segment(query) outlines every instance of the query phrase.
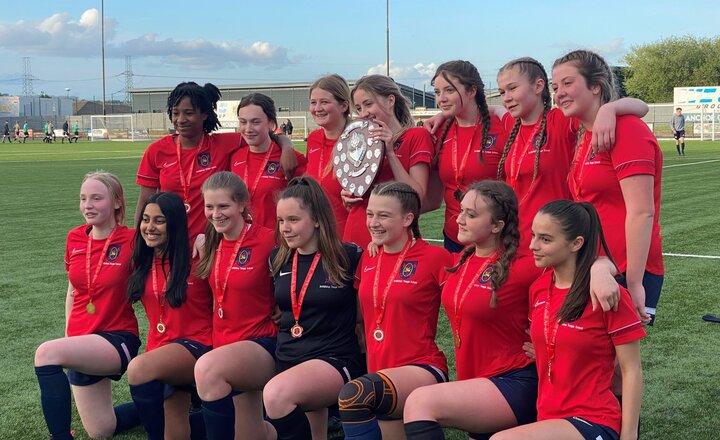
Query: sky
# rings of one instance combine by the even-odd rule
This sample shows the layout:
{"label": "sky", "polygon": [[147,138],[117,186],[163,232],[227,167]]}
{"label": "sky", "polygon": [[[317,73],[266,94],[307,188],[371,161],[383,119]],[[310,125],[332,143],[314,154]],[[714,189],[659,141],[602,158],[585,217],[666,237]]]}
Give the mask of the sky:
{"label": "sky", "polygon": [[[131,56],[133,87],[172,87],[181,81],[212,82],[216,84],[248,84],[288,82],[309,82],[326,73],[338,73],[350,80],[372,73],[385,73],[386,47],[386,0],[343,1],[339,0],[294,1],[214,0],[198,1],[104,0],[105,29],[106,99],[124,99],[126,56]],[[684,2],[659,0],[652,2],[603,0],[487,2],[480,0],[389,0],[390,50],[390,74],[399,82],[431,91],[430,79],[439,63],[455,59],[467,59],[477,66],[487,87],[495,87],[497,71],[506,61],[523,56],[533,56],[549,68],[554,60],[571,50],[582,48],[598,51],[612,64],[620,64],[631,48],[675,36],[716,37],[720,12],[720,1],[695,0],[689,7]],[[34,0],[17,9],[6,4],[0,10],[0,93],[23,94],[23,57],[30,59],[34,93],[102,99],[101,40],[101,0]]]}

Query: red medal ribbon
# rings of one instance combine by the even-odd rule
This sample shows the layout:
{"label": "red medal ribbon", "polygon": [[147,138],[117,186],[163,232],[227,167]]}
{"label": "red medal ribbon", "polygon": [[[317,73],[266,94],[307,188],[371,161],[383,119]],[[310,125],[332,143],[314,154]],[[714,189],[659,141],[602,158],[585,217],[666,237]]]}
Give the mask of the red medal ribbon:
{"label": "red medal ribbon", "polygon": [[557,333],[560,326],[560,322],[559,319],[554,319],[555,327],[551,328],[549,311],[553,287],[554,289],[554,277],[550,277],[550,282],[548,288],[548,293],[544,309],[544,334],[546,342],[546,347],[548,358],[547,364],[548,372],[548,379],[549,383],[552,383],[552,378],[551,374],[555,356],[556,343]]}
{"label": "red medal ribbon", "polygon": [[452,146],[452,165],[455,177],[456,186],[458,190],[462,190],[461,183],[464,177],[464,173],[466,166],[466,164],[476,136],[479,131],[480,126],[480,117],[478,116],[472,136],[459,167],[458,166],[458,124],[455,120],[454,135]]}
{"label": "red medal ribbon", "polygon": [[226,271],[224,279],[221,284],[220,275],[220,266],[223,256],[222,258],[223,238],[217,246],[213,270],[214,272],[217,309],[219,318],[223,318],[223,311],[222,306],[226,289],[228,284],[229,276],[240,248],[249,229],[249,224],[245,223],[242,231],[236,243]]}
{"label": "red medal ribbon", "polygon": [[[513,152],[511,156],[509,178],[510,182],[508,182],[513,189],[517,192],[517,184],[522,165],[528,150],[531,146],[539,129],[542,118],[539,118],[534,125],[531,135],[521,150],[518,144],[518,137],[514,141],[512,147]],[[521,199],[520,198],[519,205],[520,205],[524,202],[532,190],[532,185]],[[519,152],[521,153],[519,162],[518,164],[517,157]],[[536,182],[533,182],[533,187]]]}
{"label": "red medal ribbon", "polygon": [[[389,291],[404,259],[407,253],[412,245],[414,240],[409,237],[396,260],[395,264],[391,272],[384,289],[382,299],[379,304],[378,300],[379,280],[380,278],[382,258],[384,254],[384,248],[380,247],[378,258],[378,262],[375,271],[375,275],[373,285],[373,302],[376,321],[376,328],[380,330],[380,325],[383,321],[385,312],[387,299]],[[382,336],[380,339],[376,338],[378,340],[382,340]]]}
{"label": "red medal ribbon", "polygon": [[163,333],[165,332],[165,326],[163,323],[164,310],[165,302],[165,294],[167,286],[167,278],[165,278],[162,289],[158,291],[157,275],[156,264],[159,260],[157,256],[154,256],[152,266],[152,282],[153,292],[156,299],[158,303],[160,310],[159,323],[158,321],[157,328],[158,332]]}
{"label": "red medal ribbon", "polygon": [[[586,142],[586,137],[584,137],[580,144],[576,149],[571,167],[568,176],[568,183],[575,200],[580,200],[582,189],[582,183],[584,179],[584,170],[592,150],[589,146],[589,142]],[[578,169],[578,163],[583,156],[584,158]]]}
{"label": "red medal ribbon", "polygon": [[[195,163],[197,159],[196,157],[192,159],[190,168],[186,177],[182,166],[181,155],[182,145],[181,147],[180,135],[177,139],[176,150],[180,177],[180,181],[183,192],[183,199],[185,206],[187,212],[190,208],[189,201],[189,196]],[[206,139],[204,134],[200,142],[198,151],[201,151]]]}
{"label": "red medal ribbon", "polygon": [[291,289],[290,294],[293,316],[295,320],[295,326],[300,328],[298,336],[292,335],[295,337],[302,335],[302,329],[298,324],[302,307],[307,290],[311,279],[321,258],[321,254],[317,252],[314,257],[310,267],[307,273],[300,291],[298,294],[297,289],[297,265],[299,252],[296,250],[293,257],[291,279]]}
{"label": "red medal ribbon", "polygon": [[[260,179],[268,163],[275,144],[272,140],[265,155],[262,164],[255,177],[253,184],[249,188],[249,193],[251,197],[252,197],[256,190]],[[246,162],[245,163],[244,182],[248,185],[250,163],[249,161],[250,151],[249,146],[245,151]]]}
{"label": "red medal ribbon", "polygon": [[88,234],[86,250],[86,278],[89,300],[86,309],[90,314],[94,314],[95,310],[95,306],[93,304],[93,299],[97,278],[103,266],[103,263],[111,241],[116,229],[114,226],[106,240],[100,255],[99,262],[91,279],[91,261],[92,239],[92,229]]}
{"label": "red medal ribbon", "polygon": [[466,273],[470,264],[467,261],[464,266],[454,293],[454,301],[455,343],[456,348],[459,348],[461,343],[460,335],[460,331],[462,320],[462,308],[465,300],[468,294],[474,285],[476,280],[488,267],[490,263],[495,262],[499,255],[499,250],[497,250],[486,259],[467,285],[461,296],[459,296],[460,290],[465,280]]}

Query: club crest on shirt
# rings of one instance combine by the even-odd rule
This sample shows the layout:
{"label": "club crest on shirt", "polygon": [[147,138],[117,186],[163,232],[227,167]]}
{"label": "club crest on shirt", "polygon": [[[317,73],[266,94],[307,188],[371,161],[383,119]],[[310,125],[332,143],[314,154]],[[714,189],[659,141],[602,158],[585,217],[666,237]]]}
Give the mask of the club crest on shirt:
{"label": "club crest on shirt", "polygon": [[418,261],[404,261],[400,269],[400,275],[402,279],[407,279],[414,275],[417,269]]}
{"label": "club crest on shirt", "polygon": [[204,168],[208,167],[210,165],[211,161],[211,157],[210,152],[204,152],[202,153],[197,155],[197,161],[198,165]]}
{"label": "club crest on shirt", "polygon": [[252,252],[252,248],[243,248],[239,249],[238,254],[236,259],[237,265],[241,267],[244,266],[250,261]]}
{"label": "club crest on shirt", "polygon": [[106,256],[106,257],[109,262],[113,262],[117,260],[120,256],[121,250],[122,245],[118,244],[114,244],[110,246],[109,247],[107,251]]}
{"label": "club crest on shirt", "polygon": [[273,175],[280,169],[280,165],[279,162],[268,162],[268,163],[265,170],[268,175]]}
{"label": "club crest on shirt", "polygon": [[493,274],[495,270],[495,266],[493,265],[489,265],[483,272],[479,277],[478,280],[481,284],[486,284],[491,281],[492,274]]}
{"label": "club crest on shirt", "polygon": [[497,141],[497,134],[488,134],[487,138],[484,145],[483,146],[483,150],[487,150],[492,149],[495,145]]}

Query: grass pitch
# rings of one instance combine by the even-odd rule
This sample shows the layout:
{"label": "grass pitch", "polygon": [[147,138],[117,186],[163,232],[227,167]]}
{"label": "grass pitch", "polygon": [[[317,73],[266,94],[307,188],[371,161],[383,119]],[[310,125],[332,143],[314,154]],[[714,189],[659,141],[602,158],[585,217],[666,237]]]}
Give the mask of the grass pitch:
{"label": "grass pitch", "polygon": [[[129,142],[62,144],[44,144],[38,141],[24,144],[0,144],[0,274],[0,330],[4,336],[0,370],[0,395],[5,396],[0,407],[0,439],[46,439],[47,433],[40,409],[38,388],[33,371],[33,351],[43,341],[62,336],[64,323],[63,308],[67,279],[63,266],[64,239],[69,229],[83,222],[78,210],[78,193],[82,176],[90,170],[103,169],[116,173],[124,183],[130,219],[138,192],[133,179],[147,142]],[[718,220],[720,201],[720,142],[688,141],[685,157],[677,157],[673,142],[661,142],[665,155],[663,182],[662,222],[665,253],[691,256],[665,256],[666,276],[656,324],[642,344],[645,379],[645,390],[641,418],[642,438],[660,440],[716,438],[716,420],[720,410],[720,325],[705,323],[699,319],[705,312],[720,314],[720,226]],[[428,239],[441,239],[442,213],[434,212],[423,216],[421,223],[423,234]],[[437,341],[448,356],[452,371],[454,359],[448,323],[442,316]],[[114,398],[118,402],[129,401],[128,383],[124,380],[113,385]],[[87,438],[75,411],[73,424],[79,440]],[[118,437],[122,439],[143,439],[145,433],[138,429]],[[137,308],[142,334],[146,333],[146,323],[142,309]],[[466,438],[461,433],[448,431],[447,436],[452,439]],[[296,145],[303,152],[305,145]]]}

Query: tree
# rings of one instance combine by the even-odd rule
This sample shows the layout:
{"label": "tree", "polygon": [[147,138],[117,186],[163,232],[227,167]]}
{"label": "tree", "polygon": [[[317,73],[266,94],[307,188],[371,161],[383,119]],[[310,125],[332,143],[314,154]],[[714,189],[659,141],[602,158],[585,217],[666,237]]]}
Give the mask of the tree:
{"label": "tree", "polygon": [[628,66],[625,87],[630,96],[634,96],[649,102],[673,102],[673,87],[707,86],[720,85],[720,37],[710,38],[697,38],[690,36],[672,37],[654,43],[633,47],[628,55],[624,59]]}

